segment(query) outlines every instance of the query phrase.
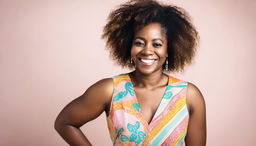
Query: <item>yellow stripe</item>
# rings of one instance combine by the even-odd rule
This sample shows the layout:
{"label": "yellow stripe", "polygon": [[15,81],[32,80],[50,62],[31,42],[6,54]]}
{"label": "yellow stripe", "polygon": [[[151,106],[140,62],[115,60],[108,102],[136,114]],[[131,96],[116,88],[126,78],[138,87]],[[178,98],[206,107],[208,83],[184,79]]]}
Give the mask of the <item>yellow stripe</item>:
{"label": "yellow stripe", "polygon": [[176,78],[169,76],[169,84],[172,84],[176,82],[179,82],[180,80]]}
{"label": "yellow stripe", "polygon": [[111,110],[115,110],[113,111],[120,109],[124,107],[133,108],[135,108],[131,105],[134,103],[137,103],[136,100],[130,100],[128,101],[120,102],[115,104],[114,106],[113,104],[113,109]]}
{"label": "yellow stripe", "polygon": [[148,142],[152,140],[161,130],[176,114],[176,113],[182,109],[182,108],[186,103],[186,98],[183,97],[176,101],[176,103],[173,109],[174,110],[171,110],[168,114],[164,116],[162,120],[160,121],[159,125],[152,130],[149,135],[145,141],[149,141]]}

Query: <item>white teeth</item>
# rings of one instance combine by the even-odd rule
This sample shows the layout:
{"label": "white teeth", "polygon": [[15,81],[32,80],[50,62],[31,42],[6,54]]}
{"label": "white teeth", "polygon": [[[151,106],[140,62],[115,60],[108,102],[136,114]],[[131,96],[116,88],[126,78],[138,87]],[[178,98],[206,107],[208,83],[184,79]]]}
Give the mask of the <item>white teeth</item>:
{"label": "white teeth", "polygon": [[154,64],[152,63],[156,60],[152,59],[141,59],[142,62],[149,65]]}

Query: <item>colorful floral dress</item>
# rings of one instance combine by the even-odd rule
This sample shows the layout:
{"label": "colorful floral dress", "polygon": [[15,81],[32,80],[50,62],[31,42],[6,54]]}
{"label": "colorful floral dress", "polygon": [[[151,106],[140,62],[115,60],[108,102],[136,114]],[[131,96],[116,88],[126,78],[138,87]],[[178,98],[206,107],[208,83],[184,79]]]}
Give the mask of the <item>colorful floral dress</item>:
{"label": "colorful floral dress", "polygon": [[118,146],[126,146],[145,145],[156,146],[160,145],[165,146],[181,146],[185,144],[184,139],[186,134],[188,123],[189,115],[186,103],[186,98],[187,82],[185,82],[170,76],[169,77],[168,85],[166,87],[165,92],[151,122],[149,124],[144,118],[141,112],[140,105],[138,102],[129,74],[123,74],[113,77],[114,84],[114,88],[112,100],[110,109],[109,114],[107,118],[108,126],[113,145]]}

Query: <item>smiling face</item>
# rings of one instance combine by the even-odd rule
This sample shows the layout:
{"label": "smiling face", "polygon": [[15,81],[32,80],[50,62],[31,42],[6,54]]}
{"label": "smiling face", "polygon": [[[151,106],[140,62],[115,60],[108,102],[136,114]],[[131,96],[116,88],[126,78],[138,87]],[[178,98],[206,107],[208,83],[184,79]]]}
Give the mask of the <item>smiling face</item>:
{"label": "smiling face", "polygon": [[131,51],[131,56],[135,64],[135,69],[143,74],[150,74],[159,71],[163,72],[162,71],[162,67],[165,61],[168,56],[167,49],[167,39],[165,34],[160,24],[158,23],[150,23],[138,31],[135,35],[132,46]]}

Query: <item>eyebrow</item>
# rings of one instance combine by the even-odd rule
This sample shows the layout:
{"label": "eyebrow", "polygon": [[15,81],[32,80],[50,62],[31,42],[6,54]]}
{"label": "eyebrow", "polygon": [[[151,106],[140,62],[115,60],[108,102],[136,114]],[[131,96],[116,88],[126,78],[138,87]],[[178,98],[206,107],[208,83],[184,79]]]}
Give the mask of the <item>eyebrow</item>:
{"label": "eyebrow", "polygon": [[[153,41],[157,41],[158,40],[162,42],[163,44],[163,40],[159,38],[155,38],[154,40],[153,38]],[[145,41],[145,39],[141,37],[136,37],[135,40],[137,39],[141,39],[141,40]]]}

